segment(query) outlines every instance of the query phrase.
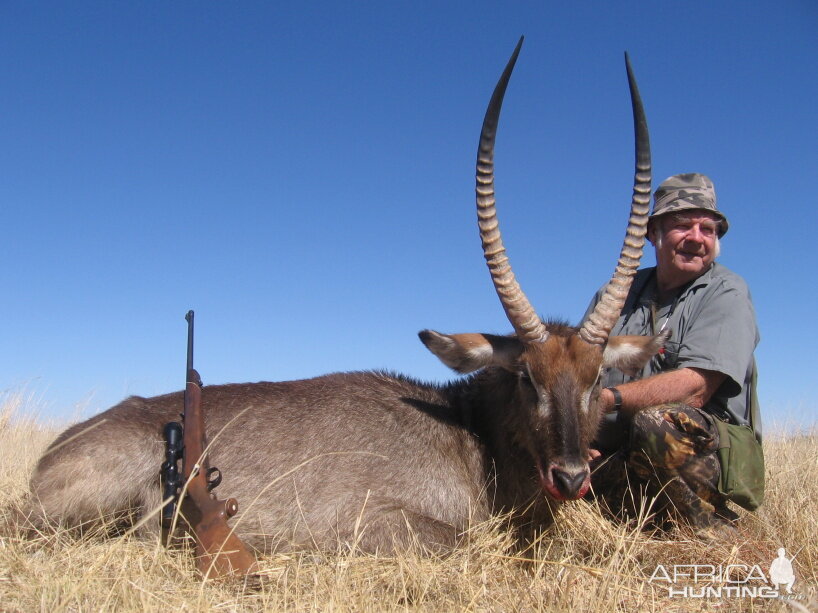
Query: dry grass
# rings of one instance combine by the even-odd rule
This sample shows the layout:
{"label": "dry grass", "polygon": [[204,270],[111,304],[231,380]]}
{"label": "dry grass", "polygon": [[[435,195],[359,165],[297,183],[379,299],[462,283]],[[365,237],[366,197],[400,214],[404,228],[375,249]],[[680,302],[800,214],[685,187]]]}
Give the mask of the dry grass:
{"label": "dry grass", "polygon": [[[78,538],[60,530],[24,537],[11,517],[26,491],[33,464],[57,430],[32,418],[31,400],[21,395],[7,395],[0,406],[0,597],[0,611],[315,611],[687,611],[818,610],[818,429],[799,435],[767,437],[768,495],[766,504],[757,514],[742,514],[739,541],[717,545],[700,543],[682,529],[661,535],[647,533],[638,526],[615,525],[603,519],[592,503],[567,504],[554,527],[532,548],[520,553],[498,522],[473,527],[467,545],[447,557],[433,558],[410,554],[380,558],[342,549],[335,555],[266,556],[261,560],[264,582],[253,588],[233,583],[202,582],[197,576],[192,559],[183,551],[166,551],[156,543],[131,538]],[[648,581],[658,564],[759,564],[766,574],[779,546],[795,554],[796,592],[801,600],[784,601],[759,598],[668,598],[666,586]]]}

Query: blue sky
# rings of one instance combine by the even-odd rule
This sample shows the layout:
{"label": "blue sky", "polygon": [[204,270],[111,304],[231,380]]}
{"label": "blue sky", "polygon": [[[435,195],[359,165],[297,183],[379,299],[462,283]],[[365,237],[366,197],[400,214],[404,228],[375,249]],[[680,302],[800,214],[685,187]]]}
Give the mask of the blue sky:
{"label": "blue sky", "polygon": [[185,311],[196,309],[196,365],[206,383],[303,378],[333,371],[384,367],[436,382],[454,377],[420,344],[415,333],[426,327],[446,332],[507,332],[509,328],[483,263],[474,215],[474,163],[480,123],[494,83],[520,35],[527,38],[506,98],[496,150],[498,202],[504,237],[519,280],[538,312],[576,322],[593,293],[611,274],[624,231],[633,170],[632,127],[622,54],[629,50],[647,109],[653,147],[654,185],[675,172],[703,172],[714,178],[721,208],[732,222],[720,261],[745,277],[752,289],[763,339],[757,353],[761,376],[760,393],[766,421],[814,422],[816,404],[811,386],[816,363],[816,226],[818,4],[802,2],[543,2],[227,3],[205,2],[0,2],[0,221],[4,233],[0,246],[0,391],[32,394],[42,416],[68,419],[94,414],[131,394],[150,395],[180,389],[184,384]]}

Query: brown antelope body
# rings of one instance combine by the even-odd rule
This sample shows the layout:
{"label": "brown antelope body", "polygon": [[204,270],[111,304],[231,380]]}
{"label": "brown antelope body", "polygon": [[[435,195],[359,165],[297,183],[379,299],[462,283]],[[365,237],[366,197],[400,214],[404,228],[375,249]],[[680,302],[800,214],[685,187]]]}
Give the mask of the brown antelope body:
{"label": "brown antelope body", "polygon": [[[549,524],[559,502],[584,496],[589,487],[588,450],[601,418],[597,402],[599,374],[605,366],[635,371],[661,347],[662,337],[609,337],[641,255],[650,191],[650,159],[647,129],[641,102],[628,65],[636,133],[636,173],[630,223],[617,269],[596,311],[580,329],[541,321],[518,286],[505,255],[495,213],[493,183],[494,137],[504,92],[520,47],[519,43],[495,90],[483,124],[478,157],[477,197],[480,232],[492,279],[515,333],[507,337],[484,334],[447,335],[427,330],[420,333],[421,341],[448,366],[469,376],[444,385],[424,384],[402,376],[379,372],[333,374],[301,381],[207,386],[201,394],[210,441],[209,460],[225,475],[219,496],[237,498],[241,509],[232,522],[243,541],[261,550],[303,548],[336,549],[341,542],[370,551],[406,546],[413,539],[428,548],[451,547],[472,522],[480,522],[495,513],[516,510],[516,525],[537,530]],[[30,482],[34,520],[79,525],[116,512],[156,512],[156,529],[160,502],[159,468],[163,458],[162,427],[181,413],[182,392],[151,398],[131,397],[111,409],[63,432],[41,459]]]}

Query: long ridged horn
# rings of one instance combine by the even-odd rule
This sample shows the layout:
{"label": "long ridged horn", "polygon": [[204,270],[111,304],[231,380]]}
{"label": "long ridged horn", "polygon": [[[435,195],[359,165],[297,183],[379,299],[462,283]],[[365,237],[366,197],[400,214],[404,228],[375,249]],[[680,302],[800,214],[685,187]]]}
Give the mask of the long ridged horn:
{"label": "long ridged horn", "polygon": [[614,275],[605,288],[603,295],[592,313],[582,326],[579,332],[580,337],[588,343],[603,345],[607,342],[610,333],[620,314],[642,255],[647,225],[651,192],[651,160],[648,127],[641,99],[628,56],[625,52],[625,59],[633,111],[635,138],[635,174],[630,216],[626,234]]}
{"label": "long ridged horn", "polygon": [[521,37],[506,67],[495,88],[485,115],[481,132],[477,158],[476,195],[478,222],[484,255],[496,290],[508,318],[520,340],[525,343],[544,342],[548,336],[548,331],[531,305],[517,282],[505,251],[496,214],[494,184],[494,146],[497,127],[504,94],[523,42]]}

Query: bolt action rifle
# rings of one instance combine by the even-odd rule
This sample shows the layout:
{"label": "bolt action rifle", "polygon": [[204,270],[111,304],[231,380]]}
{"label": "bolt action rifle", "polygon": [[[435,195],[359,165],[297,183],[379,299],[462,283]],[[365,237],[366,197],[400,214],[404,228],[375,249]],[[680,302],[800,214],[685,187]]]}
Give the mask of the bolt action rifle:
{"label": "bolt action rifle", "polygon": [[[163,500],[168,501],[162,509],[163,543],[169,543],[178,506],[190,532],[194,538],[197,567],[204,578],[213,578],[228,575],[250,574],[256,570],[256,560],[227,524],[227,519],[238,512],[238,502],[233,498],[220,501],[212,491],[223,480],[217,467],[209,467],[205,453],[206,444],[203,414],[201,404],[202,384],[199,374],[193,367],[193,340],[194,314],[192,310],[185,315],[188,325],[186,383],[182,424],[171,422],[165,425],[166,459],[162,466]],[[182,460],[182,473],[177,469]]]}

